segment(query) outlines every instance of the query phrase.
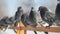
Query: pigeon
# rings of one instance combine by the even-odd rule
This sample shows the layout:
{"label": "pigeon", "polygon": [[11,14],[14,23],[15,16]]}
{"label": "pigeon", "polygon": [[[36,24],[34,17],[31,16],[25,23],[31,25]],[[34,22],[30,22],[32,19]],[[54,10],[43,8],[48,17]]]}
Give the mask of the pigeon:
{"label": "pigeon", "polygon": [[55,18],[56,20],[55,21],[57,26],[60,26],[60,3],[58,3],[56,7],[55,14]]}
{"label": "pigeon", "polygon": [[49,25],[50,27],[52,25],[55,20],[55,15],[53,13],[49,12],[49,11],[46,7],[42,6],[39,7],[40,15],[43,21],[47,22]]}
{"label": "pigeon", "polygon": [[[33,7],[32,6],[29,16],[27,13],[22,15],[21,17],[22,23],[23,23],[26,28],[27,26],[28,25],[34,27],[38,26],[37,25],[35,15],[35,11],[33,11]],[[34,30],[35,34],[37,34],[36,30],[35,32]]]}
{"label": "pigeon", "polygon": [[[21,19],[22,13],[23,15],[23,11],[22,7],[18,7],[18,9],[15,14],[15,15],[9,18],[8,16],[3,17],[0,21],[0,27],[3,31],[3,28],[5,28],[4,31],[8,28],[12,28],[16,26],[17,26]],[[14,28],[13,30],[16,32],[16,30]]]}
{"label": "pigeon", "polygon": [[18,8],[15,14],[15,18],[14,16],[16,23],[15,21],[15,26],[20,22],[22,14],[23,14],[23,10],[22,7],[18,7]]}
{"label": "pigeon", "polygon": [[[54,18],[55,16],[53,13],[49,12],[48,8],[44,7],[45,6],[40,6],[38,10],[39,12],[40,10],[40,15],[43,21],[44,21],[49,25],[45,27],[50,27],[52,25],[55,20]],[[47,34],[48,34],[48,32],[44,32]]]}
{"label": "pigeon", "polygon": [[6,16],[4,17],[0,20],[0,29],[3,30],[3,28],[5,32],[8,26],[8,24],[6,20],[9,18]]}
{"label": "pigeon", "polygon": [[[8,28],[12,28],[15,33],[17,33],[17,30],[12,27],[18,26],[16,24],[15,26],[16,20],[15,22],[14,17],[10,17],[7,21],[8,25]],[[17,21],[17,23],[18,23],[18,22]]]}
{"label": "pigeon", "polygon": [[[13,27],[17,27],[18,26],[19,28],[18,24],[20,23],[22,14],[23,14],[23,10],[21,6],[19,7],[18,8],[14,16],[15,17],[10,17],[8,21],[10,21],[9,25],[10,23],[9,27],[11,28]],[[16,29],[13,29],[15,33],[17,33]]]}

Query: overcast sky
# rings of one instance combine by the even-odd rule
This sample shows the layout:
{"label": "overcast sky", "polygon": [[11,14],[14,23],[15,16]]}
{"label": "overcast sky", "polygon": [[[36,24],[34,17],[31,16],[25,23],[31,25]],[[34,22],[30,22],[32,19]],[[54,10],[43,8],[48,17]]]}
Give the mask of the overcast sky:
{"label": "overcast sky", "polygon": [[[55,8],[57,3],[57,0],[6,0],[5,2],[7,6],[7,11],[8,13],[6,14],[12,16],[14,15],[17,9],[17,7],[22,6],[24,10],[24,12],[29,12],[30,8],[33,7],[36,9],[38,9],[38,7],[42,5],[45,6],[54,11]],[[13,14],[13,15],[12,15],[12,14]]]}

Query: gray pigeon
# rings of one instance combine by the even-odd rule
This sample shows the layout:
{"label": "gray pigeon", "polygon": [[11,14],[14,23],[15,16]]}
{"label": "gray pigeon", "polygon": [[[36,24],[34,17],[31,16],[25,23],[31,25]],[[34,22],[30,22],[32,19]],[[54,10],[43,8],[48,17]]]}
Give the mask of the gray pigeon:
{"label": "gray pigeon", "polygon": [[[25,27],[28,25],[33,26],[31,27],[36,27],[37,25],[35,15],[35,11],[34,13],[33,8],[32,6],[31,11],[29,15],[25,14],[24,13],[21,17],[21,19]],[[34,30],[35,34],[37,34],[36,31],[35,32]]]}
{"label": "gray pigeon", "polygon": [[[50,25],[45,27],[50,27],[53,23],[55,21],[54,17],[55,17],[53,13],[49,12],[49,11],[46,7],[42,6],[40,6],[39,9],[41,18],[43,18],[41,19]],[[48,32],[44,32],[47,34],[48,34]]]}
{"label": "gray pigeon", "polygon": [[18,23],[19,22],[20,22],[22,14],[23,14],[23,10],[22,7],[18,7],[18,9],[16,13],[15,12],[15,17],[14,17],[16,22],[15,23],[15,27]]}
{"label": "gray pigeon", "polygon": [[[1,29],[5,28],[4,32],[7,28],[13,28],[15,26],[17,26],[21,19],[22,13],[23,15],[23,11],[22,7],[18,7],[18,8],[17,12],[16,12],[14,17],[9,17],[11,18],[5,17],[3,17],[0,21],[0,27]],[[13,29],[15,31],[16,33],[15,29]]]}
{"label": "gray pigeon", "polygon": [[55,14],[55,18],[56,20],[55,21],[58,27],[59,25],[60,27],[60,3],[58,3],[56,7]]}
{"label": "gray pigeon", "polygon": [[4,31],[7,29],[8,25],[8,24],[6,20],[9,18],[7,16],[3,17],[0,21],[0,28],[3,30],[4,27]]}
{"label": "gray pigeon", "polygon": [[49,12],[49,11],[46,7],[42,6],[39,7],[40,15],[43,21],[47,22],[49,25],[50,27],[52,25],[55,20],[55,15],[53,13]]}

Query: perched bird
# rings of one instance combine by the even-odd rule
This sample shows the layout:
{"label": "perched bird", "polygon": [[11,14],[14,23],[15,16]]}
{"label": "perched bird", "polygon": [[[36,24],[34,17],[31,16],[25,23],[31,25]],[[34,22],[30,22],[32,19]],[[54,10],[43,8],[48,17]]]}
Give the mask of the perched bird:
{"label": "perched bird", "polygon": [[15,18],[14,16],[16,23],[15,21],[15,26],[20,22],[22,14],[23,14],[23,10],[22,7],[18,7],[18,8],[15,14]]}
{"label": "perched bird", "polygon": [[60,3],[58,3],[56,7],[56,9],[55,13],[58,19],[60,20],[60,15],[59,17],[60,13]]}
{"label": "perched bird", "polygon": [[[38,10],[40,11],[40,15],[43,21],[45,21],[48,25],[49,23],[49,25],[45,27],[49,27],[53,24],[54,20],[54,16],[55,17],[53,13],[49,12],[48,8],[44,7],[45,6],[40,6]],[[48,34],[48,32],[44,32],[47,34]]]}
{"label": "perched bird", "polygon": [[[13,17],[8,18],[6,15],[5,17],[3,17],[0,21],[0,29],[4,30],[2,29],[4,29],[5,32],[7,28],[13,28],[14,26],[14,22],[15,24]],[[14,28],[13,30],[15,31]]]}
{"label": "perched bird", "polygon": [[32,7],[29,15],[29,19],[32,23],[29,24],[33,24],[31,25],[36,27],[37,26],[36,19],[36,12],[35,12],[33,7]]}
{"label": "perched bird", "polygon": [[56,20],[55,21],[58,26],[60,26],[60,2],[59,2],[56,7],[55,14],[55,18]]}
{"label": "perched bird", "polygon": [[8,24],[8,28],[10,28],[14,27],[14,25],[16,21],[15,22],[14,17],[10,17],[10,18],[6,20],[7,24]]}
{"label": "perched bird", "polygon": [[9,18],[7,16],[3,17],[0,21],[0,29],[4,30],[2,29],[4,29],[5,32],[6,28],[7,30],[8,24],[6,20]]}
{"label": "perched bird", "polygon": [[[16,24],[15,26],[16,20],[15,22],[14,17],[10,17],[7,21],[8,25],[8,28],[12,28],[16,34],[17,32],[17,30],[12,27],[18,26]],[[17,23],[18,23],[19,22],[17,22]]]}
{"label": "perched bird", "polygon": [[53,13],[49,12],[49,11],[46,7],[42,6],[39,7],[40,15],[43,21],[47,22],[49,25],[50,27],[52,25],[55,20],[54,17],[55,19],[55,15]]}
{"label": "perched bird", "polygon": [[[5,30],[8,28],[12,28],[16,26],[17,26],[21,19],[22,13],[23,15],[23,11],[22,7],[18,7],[18,8],[17,12],[16,12],[14,17],[12,17],[8,18],[8,16],[4,17],[0,20],[0,27],[1,29],[5,28]],[[13,30],[16,32],[16,30],[14,28]]]}
{"label": "perched bird", "polygon": [[[1,29],[6,28],[7,29],[8,28],[12,28],[16,26],[17,26],[21,19],[22,13],[23,15],[23,11],[22,7],[18,7],[18,8],[17,12],[16,12],[14,17],[9,17],[11,18],[5,17],[3,17],[0,21],[0,27]],[[14,29],[13,30],[16,32]]]}
{"label": "perched bird", "polygon": [[31,11],[29,15],[27,13],[22,15],[21,18],[22,22],[24,23],[25,21],[26,25],[34,26],[37,26],[35,15],[34,10],[33,12],[31,8]]}
{"label": "perched bird", "polygon": [[[11,27],[17,27],[20,22],[22,14],[23,14],[23,10],[22,7],[18,7],[17,11],[16,12],[14,17],[10,17],[9,19],[10,23],[9,23]],[[14,28],[13,30],[16,32],[17,32]]]}
{"label": "perched bird", "polygon": [[[25,27],[27,27],[27,25],[29,25],[33,27],[36,27],[37,25],[35,15],[35,11],[33,11],[33,7],[32,7],[29,15],[27,14],[23,14],[21,17],[21,19]],[[36,31],[35,32],[34,30],[35,34],[37,34]]]}

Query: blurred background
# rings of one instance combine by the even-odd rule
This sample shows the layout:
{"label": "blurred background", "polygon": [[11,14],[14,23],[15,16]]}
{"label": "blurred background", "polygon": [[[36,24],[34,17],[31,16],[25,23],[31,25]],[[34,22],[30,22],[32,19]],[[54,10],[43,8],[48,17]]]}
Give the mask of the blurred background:
{"label": "blurred background", "polygon": [[[6,16],[10,17],[15,15],[15,11],[16,12],[18,7],[21,6],[22,6],[22,7],[25,13],[26,12],[30,12],[31,7],[34,7],[37,12],[39,6],[45,6],[50,9],[51,9],[53,13],[54,13],[56,6],[58,2],[57,0],[0,0],[0,19],[5,16]],[[11,29],[7,29],[4,33],[2,30],[2,34],[15,34],[13,30]],[[32,31],[27,31],[27,34],[30,34],[28,33],[33,34],[35,33]],[[60,33],[56,33],[48,32],[51,34],[60,34]],[[43,33],[41,34],[45,34],[42,32],[38,32],[38,34]]]}

